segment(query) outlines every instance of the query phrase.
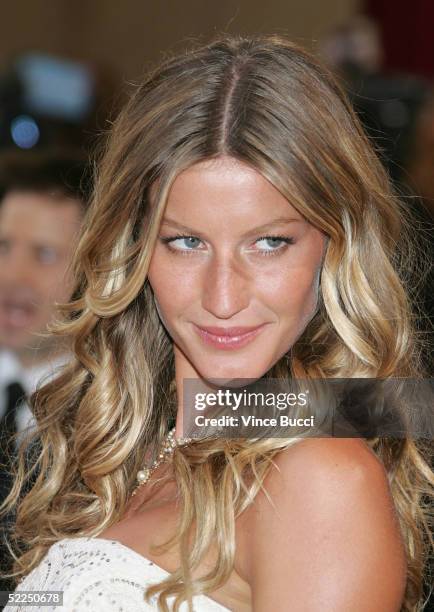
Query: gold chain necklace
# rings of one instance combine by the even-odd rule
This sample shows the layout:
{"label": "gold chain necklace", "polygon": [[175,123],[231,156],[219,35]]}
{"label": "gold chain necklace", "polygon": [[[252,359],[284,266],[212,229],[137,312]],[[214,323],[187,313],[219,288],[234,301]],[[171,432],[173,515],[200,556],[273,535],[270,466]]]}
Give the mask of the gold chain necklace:
{"label": "gold chain necklace", "polygon": [[173,427],[168,433],[163,441],[157,457],[150,466],[146,467],[146,466],[137,472],[136,479],[138,483],[132,493],[132,497],[136,494],[139,488],[148,482],[150,477],[157,467],[166,461],[167,461],[177,447],[187,444],[193,439],[189,438],[174,438],[176,427]]}

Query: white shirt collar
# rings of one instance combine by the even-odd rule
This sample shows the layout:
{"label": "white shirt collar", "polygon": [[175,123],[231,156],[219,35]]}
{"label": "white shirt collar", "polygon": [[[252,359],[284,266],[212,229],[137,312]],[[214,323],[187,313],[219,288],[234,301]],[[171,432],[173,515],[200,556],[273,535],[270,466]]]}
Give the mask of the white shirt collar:
{"label": "white shirt collar", "polygon": [[18,360],[14,354],[10,351],[1,348],[0,353],[0,387],[4,387],[8,384],[14,380],[21,378],[21,372],[22,368]]}
{"label": "white shirt collar", "polygon": [[53,377],[59,368],[68,362],[71,356],[66,353],[61,355],[49,357],[46,361],[32,365],[24,368],[13,352],[5,349],[0,349],[0,387],[4,387],[11,382],[18,380],[23,386],[29,395],[34,392],[38,384]]}
{"label": "white shirt collar", "polygon": [[[0,419],[6,408],[6,397],[5,388],[11,382],[16,381],[20,382],[28,395],[32,394],[36,388],[54,377],[59,369],[69,361],[70,357],[67,353],[47,359],[47,361],[25,368],[21,364],[13,352],[5,349],[0,349]],[[21,431],[30,426],[33,426],[34,418],[28,405],[25,401],[19,408],[16,413],[16,419],[17,429]]]}

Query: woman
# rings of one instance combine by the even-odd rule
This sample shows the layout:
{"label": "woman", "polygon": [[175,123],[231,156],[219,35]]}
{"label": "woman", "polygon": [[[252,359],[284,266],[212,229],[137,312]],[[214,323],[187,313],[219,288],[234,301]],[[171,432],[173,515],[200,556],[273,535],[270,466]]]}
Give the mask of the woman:
{"label": "woman", "polygon": [[[279,37],[228,37],[164,62],[138,89],[113,126],[99,169],[93,201],[74,263],[78,289],[55,332],[71,339],[76,358],[56,381],[46,385],[32,398],[41,440],[37,480],[18,507],[13,543],[22,545],[15,564],[16,576],[25,576],[18,589],[63,590],[65,610],[195,609],[200,610],[420,611],[423,573],[428,539],[428,512],[421,504],[432,492],[433,477],[421,442],[409,438],[310,438],[226,439],[219,436],[183,442],[184,380],[195,379],[212,389],[213,380],[303,379],[421,377],[408,300],[400,274],[406,240],[400,208],[385,174],[339,86],[320,64],[300,48]],[[26,478],[23,449],[16,484],[9,501],[13,505]]]}

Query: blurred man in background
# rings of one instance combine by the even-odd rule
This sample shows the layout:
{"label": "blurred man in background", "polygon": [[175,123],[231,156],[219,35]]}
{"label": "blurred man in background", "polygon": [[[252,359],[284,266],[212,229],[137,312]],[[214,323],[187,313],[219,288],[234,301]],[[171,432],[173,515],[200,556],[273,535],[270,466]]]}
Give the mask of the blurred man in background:
{"label": "blurred man in background", "polygon": [[[85,165],[81,160],[71,157],[25,152],[5,154],[0,160],[0,442],[0,503],[4,500],[12,485],[8,471],[19,440],[13,441],[12,435],[32,426],[32,413],[26,400],[42,379],[46,380],[54,374],[56,369],[69,359],[68,350],[57,338],[43,336],[56,313],[56,304],[69,301],[74,287],[69,265],[78,238],[88,193],[88,180]],[[3,568],[10,561],[0,548],[0,562]],[[10,590],[15,587],[0,581],[0,590]]]}

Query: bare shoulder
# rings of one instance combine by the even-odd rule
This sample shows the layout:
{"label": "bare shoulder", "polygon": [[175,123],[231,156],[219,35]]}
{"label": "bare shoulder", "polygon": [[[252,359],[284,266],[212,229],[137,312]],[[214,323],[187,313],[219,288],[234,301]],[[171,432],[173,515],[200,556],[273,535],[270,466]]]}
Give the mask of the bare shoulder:
{"label": "bare shoulder", "polygon": [[251,586],[255,612],[269,609],[280,610],[325,610],[363,612],[394,612],[399,611],[405,586],[406,568],[404,548],[385,469],[380,461],[363,440],[355,439],[321,438],[300,441],[275,456],[274,465],[267,474],[264,484],[266,492],[261,491],[246,514],[243,543],[245,550],[245,574]]}
{"label": "bare shoulder", "polygon": [[[342,485],[349,484],[361,478],[375,480],[376,484],[388,485],[386,472],[381,462],[364,440],[357,438],[312,438],[299,441],[295,444],[276,455],[274,462],[277,469],[270,472],[269,478],[270,482],[283,477],[289,485],[297,475],[301,478],[300,467],[306,477],[308,475],[311,483],[317,485],[325,485],[324,478],[337,478]],[[323,489],[329,490],[330,482]]]}

